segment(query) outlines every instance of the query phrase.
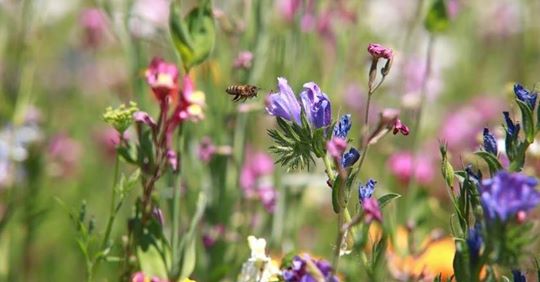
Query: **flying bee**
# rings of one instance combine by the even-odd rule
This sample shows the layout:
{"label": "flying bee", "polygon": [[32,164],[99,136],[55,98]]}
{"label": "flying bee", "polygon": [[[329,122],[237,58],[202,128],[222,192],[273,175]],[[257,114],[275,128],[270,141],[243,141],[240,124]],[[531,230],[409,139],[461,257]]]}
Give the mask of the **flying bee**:
{"label": "flying bee", "polygon": [[234,96],[233,101],[241,101],[239,100],[245,101],[249,98],[251,98],[256,97],[258,92],[258,91],[262,89],[258,87],[253,85],[249,85],[245,84],[247,85],[232,85],[226,88],[226,93],[227,93]]}

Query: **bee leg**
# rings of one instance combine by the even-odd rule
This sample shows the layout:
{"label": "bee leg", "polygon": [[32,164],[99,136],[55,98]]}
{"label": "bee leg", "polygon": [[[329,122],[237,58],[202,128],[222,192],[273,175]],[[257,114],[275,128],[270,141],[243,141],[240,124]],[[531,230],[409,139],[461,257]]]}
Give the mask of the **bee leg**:
{"label": "bee leg", "polygon": [[235,95],[235,98],[234,96],[233,101],[236,101],[234,102],[238,101],[239,97],[239,95]]}

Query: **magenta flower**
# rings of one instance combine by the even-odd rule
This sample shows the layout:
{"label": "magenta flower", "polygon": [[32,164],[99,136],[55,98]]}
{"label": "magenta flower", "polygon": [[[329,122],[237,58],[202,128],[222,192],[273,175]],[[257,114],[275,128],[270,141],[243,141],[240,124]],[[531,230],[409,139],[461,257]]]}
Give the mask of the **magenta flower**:
{"label": "magenta flower", "polygon": [[284,18],[288,21],[291,22],[294,18],[294,16],[299,9],[300,9],[302,2],[301,0],[278,0],[277,3],[279,11]]}
{"label": "magenta flower", "polygon": [[243,165],[240,177],[240,185],[243,190],[246,197],[249,198],[253,198],[257,196],[256,191],[258,187],[258,182],[262,177],[267,176],[272,174],[274,169],[274,164],[271,156],[265,153],[260,152],[254,153],[249,148],[246,152],[246,158]]}
{"label": "magenta flower", "polygon": [[383,221],[382,220],[382,213],[379,206],[377,199],[373,197],[372,197],[364,199],[361,203],[364,213],[364,218],[366,223],[368,224],[375,220],[379,222]]}
{"label": "magenta flower", "polygon": [[382,58],[389,60],[393,60],[393,53],[392,49],[388,48],[385,47],[379,44],[374,43],[370,43],[372,44],[369,44],[367,50],[373,58],[377,59]]}
{"label": "magenta flower", "polygon": [[270,115],[282,118],[286,120],[296,122],[297,124],[301,124],[300,116],[301,112],[301,108],[299,103],[293,91],[285,78],[278,77],[278,87],[279,91],[275,93],[270,94],[267,98],[266,103],[266,110]]}
{"label": "magenta flower", "polygon": [[267,212],[272,213],[274,212],[277,198],[277,192],[274,187],[268,186],[262,186],[256,191],[258,192],[258,196],[260,200]]}
{"label": "magenta flower", "polygon": [[415,158],[412,153],[404,151],[393,154],[389,159],[387,165],[392,175],[398,179],[401,183],[406,184],[414,177],[419,184],[423,185],[427,185],[432,182],[435,176],[435,167],[431,160],[426,155],[420,155]]}
{"label": "magenta flower", "polygon": [[347,147],[347,142],[345,139],[338,137],[334,137],[329,141],[327,142],[326,147],[329,154],[335,159],[340,159],[345,151]]}
{"label": "magenta flower", "polygon": [[409,134],[409,129],[406,125],[402,123],[400,119],[396,119],[394,126],[393,133],[395,135],[398,133],[400,133],[406,136]]}
{"label": "magenta flower", "polygon": [[163,102],[171,97],[175,98],[175,95],[177,95],[178,89],[178,81],[179,73],[178,69],[175,64],[169,63],[158,57],[154,57],[145,73],[146,78],[147,82],[150,86],[156,98],[161,102]]}
{"label": "magenta flower", "polygon": [[198,157],[201,161],[205,163],[209,163],[213,157],[216,152],[216,148],[211,139],[207,136],[205,137],[204,137],[200,144],[199,144],[197,152]]}
{"label": "magenta flower", "polygon": [[234,61],[233,66],[238,69],[247,69],[251,68],[252,65],[253,55],[251,52],[247,51],[241,51],[238,55]]}
{"label": "magenta flower", "polygon": [[50,159],[49,168],[51,174],[58,177],[68,177],[73,175],[76,173],[82,154],[82,148],[79,142],[64,134],[56,134],[50,141],[48,149],[48,154]]}
{"label": "magenta flower", "polygon": [[90,8],[82,11],[80,15],[80,24],[83,29],[85,38],[84,39],[87,46],[93,47],[97,47],[103,41],[106,29],[106,19],[104,15],[101,10],[94,8]]}

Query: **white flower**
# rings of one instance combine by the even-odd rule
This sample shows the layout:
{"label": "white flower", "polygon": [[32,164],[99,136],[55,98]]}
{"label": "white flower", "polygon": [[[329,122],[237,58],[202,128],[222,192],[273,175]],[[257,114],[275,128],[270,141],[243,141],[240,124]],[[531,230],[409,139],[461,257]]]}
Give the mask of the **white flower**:
{"label": "white flower", "polygon": [[248,236],[248,242],[251,252],[251,257],[243,264],[242,269],[237,281],[240,282],[263,282],[278,281],[277,277],[280,273],[279,268],[272,261],[270,257],[266,255],[265,251],[266,245],[266,240],[263,238],[258,239],[253,236]]}

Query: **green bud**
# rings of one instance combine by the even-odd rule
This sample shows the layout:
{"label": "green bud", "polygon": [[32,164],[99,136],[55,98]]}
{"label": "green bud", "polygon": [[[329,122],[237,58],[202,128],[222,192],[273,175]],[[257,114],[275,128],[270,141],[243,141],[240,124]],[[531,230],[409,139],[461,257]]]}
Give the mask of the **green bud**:
{"label": "green bud", "polygon": [[130,102],[128,107],[123,104],[118,107],[114,109],[112,107],[108,107],[103,115],[104,121],[114,127],[119,133],[123,134],[129,127],[133,121],[133,114],[139,110],[135,102]]}
{"label": "green bud", "polygon": [[447,153],[447,145],[445,144],[441,144],[440,147],[440,151],[442,159],[441,162],[441,170],[443,178],[444,178],[447,185],[452,188],[453,187],[454,177],[455,175],[454,170],[452,166],[448,160]]}

